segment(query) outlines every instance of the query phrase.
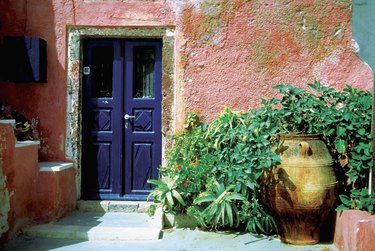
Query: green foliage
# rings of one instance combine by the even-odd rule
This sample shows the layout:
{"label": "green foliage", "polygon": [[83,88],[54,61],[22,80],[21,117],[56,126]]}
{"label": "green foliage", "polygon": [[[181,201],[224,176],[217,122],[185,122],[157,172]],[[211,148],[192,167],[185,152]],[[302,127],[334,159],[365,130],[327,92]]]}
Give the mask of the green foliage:
{"label": "green foliage", "polygon": [[247,213],[246,218],[248,219],[247,221],[246,230],[247,230],[254,233],[261,232],[267,234],[271,234],[276,231],[277,233],[276,223],[274,219],[270,215],[266,213],[262,205],[262,204],[259,203],[257,198],[253,197],[251,200],[251,203],[248,203],[243,206],[247,207],[248,206],[250,208],[243,208],[243,212]]}
{"label": "green foliage", "polygon": [[368,211],[370,213],[374,213],[375,199],[375,194],[369,194],[367,189],[363,189],[356,190],[358,189],[353,189],[350,194],[350,196],[349,196],[342,194],[339,196],[342,203],[336,210],[340,211],[341,210],[355,209]]}
{"label": "green foliage", "polygon": [[148,195],[153,197],[156,203],[160,203],[164,205],[164,209],[163,207],[164,212],[168,212],[173,209],[177,206],[186,206],[186,205],[183,199],[180,194],[176,189],[177,185],[176,184],[176,179],[171,179],[173,180],[149,180],[148,182],[151,184],[156,185],[156,188]]}
{"label": "green foliage", "polygon": [[236,201],[246,201],[246,198],[240,194],[235,192],[232,192],[235,186],[236,185],[231,185],[226,188],[223,183],[219,184],[215,179],[213,185],[210,189],[199,194],[195,199],[192,206],[187,213],[195,217],[196,217],[198,224],[207,228],[211,227],[212,228],[217,229],[218,226],[238,227],[240,222],[239,212],[237,208]]}
{"label": "green foliage", "polygon": [[359,208],[356,201],[365,200],[373,195],[358,193],[358,190],[365,190],[368,184],[368,177],[369,169],[373,167],[372,150],[371,121],[373,96],[368,92],[348,86],[341,91],[323,86],[316,80],[314,84],[308,84],[312,92],[308,92],[300,87],[294,87],[290,85],[278,85],[273,88],[278,89],[282,97],[280,100],[275,99],[270,102],[263,101],[264,107],[259,110],[267,108],[266,113],[271,114],[275,123],[273,130],[278,133],[323,133],[327,144],[335,161],[334,168],[339,182],[341,194],[352,200],[352,203],[346,203],[342,200],[343,196],[340,196],[341,202],[345,204],[337,209],[349,208],[354,209],[358,208],[372,212],[373,210],[374,202],[370,200],[366,203],[361,203]]}
{"label": "green foliage", "polygon": [[[187,211],[188,214],[195,217],[199,225],[207,229],[213,229],[231,227],[242,225],[246,226],[250,218],[245,216],[249,207],[244,205],[254,198],[259,198],[259,186],[258,181],[263,169],[279,163],[280,159],[271,149],[270,134],[249,122],[253,115],[249,113],[236,113],[227,108],[216,120],[209,124],[199,123],[196,114],[189,113],[184,131],[175,136],[173,146],[168,152],[168,164],[160,168],[161,176],[175,181],[176,188],[187,206],[181,206],[181,203],[168,203],[167,199],[162,202],[164,207],[173,212],[179,213]],[[271,233],[276,230],[276,225],[271,223],[267,226],[248,229],[258,233]],[[271,218],[264,210],[258,210],[259,207],[253,207],[253,211],[262,218]],[[163,185],[152,180],[148,182],[157,185],[152,194],[155,195],[154,191],[166,190]],[[268,228],[269,232],[261,231]],[[162,201],[159,196],[157,201]]]}
{"label": "green foliage", "polygon": [[205,136],[208,151],[218,160],[217,164],[213,167],[212,172],[216,173],[216,178],[221,182],[228,184],[236,184],[235,191],[247,196],[249,189],[251,193],[259,187],[257,182],[264,168],[268,168],[280,162],[279,156],[271,150],[270,133],[262,129],[262,124],[253,121],[251,113],[236,113],[227,108],[220,116],[208,126]]}
{"label": "green foliage", "polygon": [[343,204],[336,209],[340,210],[349,208],[374,211],[374,195],[367,195],[368,170],[372,168],[371,123],[372,96],[369,92],[358,90],[349,86],[341,91],[323,86],[318,81],[309,85],[310,91],[290,85],[278,85],[273,87],[279,91],[281,99],[262,100],[262,107],[244,112],[235,112],[227,108],[212,123],[199,123],[197,114],[189,113],[184,130],[175,136],[173,145],[167,152],[168,163],[159,169],[162,180],[150,180],[156,187],[151,194],[157,203],[161,203],[166,211],[177,213],[186,213],[195,217],[199,225],[206,229],[229,228],[241,226],[254,233],[271,234],[277,232],[276,223],[264,208],[259,198],[259,179],[263,170],[279,164],[281,159],[273,150],[278,143],[277,135],[281,133],[322,133],[335,161],[334,168],[338,177],[341,194],[340,198]]}

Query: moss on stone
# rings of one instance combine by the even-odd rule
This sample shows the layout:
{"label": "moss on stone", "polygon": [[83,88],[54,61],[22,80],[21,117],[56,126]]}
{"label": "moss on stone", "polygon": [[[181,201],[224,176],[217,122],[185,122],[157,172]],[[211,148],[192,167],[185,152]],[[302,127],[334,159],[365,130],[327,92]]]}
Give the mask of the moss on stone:
{"label": "moss on stone", "polygon": [[228,17],[228,15],[233,14],[233,5],[232,1],[218,0],[205,0],[201,6],[201,10],[203,14],[203,19],[201,23],[202,27],[206,28],[202,30],[204,34],[202,34],[201,39],[205,35],[211,38],[214,36],[218,29],[224,29],[223,25],[226,25]]}
{"label": "moss on stone", "polygon": [[255,60],[258,64],[262,71],[263,72],[268,72],[271,70],[271,66],[276,60],[279,56],[280,53],[276,47],[272,47],[271,51],[265,47],[265,45],[264,40],[268,40],[267,36],[261,39],[257,38],[254,43],[251,47],[253,49]]}

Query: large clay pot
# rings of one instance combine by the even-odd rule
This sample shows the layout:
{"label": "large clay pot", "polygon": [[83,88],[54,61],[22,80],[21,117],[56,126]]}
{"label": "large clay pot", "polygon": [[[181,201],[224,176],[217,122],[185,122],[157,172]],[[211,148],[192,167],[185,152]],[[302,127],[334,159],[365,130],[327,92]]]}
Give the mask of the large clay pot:
{"label": "large clay pot", "polygon": [[322,135],[280,135],[280,145],[276,150],[281,159],[281,164],[263,172],[261,191],[263,201],[275,218],[278,225],[280,239],[284,242],[299,245],[305,245],[317,243],[319,242],[320,227],[330,212],[337,198],[337,181],[332,166],[333,161],[324,142],[322,140]]}

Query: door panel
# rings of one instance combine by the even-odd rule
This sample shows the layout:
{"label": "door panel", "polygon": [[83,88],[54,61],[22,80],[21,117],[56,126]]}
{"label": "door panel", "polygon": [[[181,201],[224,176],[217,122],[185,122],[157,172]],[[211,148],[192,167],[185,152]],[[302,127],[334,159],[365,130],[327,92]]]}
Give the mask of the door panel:
{"label": "door panel", "polygon": [[85,199],[98,199],[102,198],[115,199],[121,196],[121,181],[117,178],[122,176],[121,161],[121,147],[122,141],[121,136],[122,120],[118,118],[122,115],[122,106],[123,98],[121,94],[123,90],[122,79],[123,59],[120,41],[114,40],[91,39],[84,41],[84,67],[89,67],[89,74],[83,74],[83,90],[82,137],[82,194]]}
{"label": "door panel", "polygon": [[133,163],[132,168],[133,175],[132,176],[132,186],[131,191],[141,191],[150,188],[147,184],[147,179],[151,178],[152,170],[152,159],[153,145],[149,143],[144,143],[133,143],[133,154],[132,159]]}
{"label": "door panel", "polygon": [[130,168],[125,168],[125,192],[127,196],[138,198],[146,198],[152,187],[147,183],[147,179],[156,179],[158,174],[157,169],[161,162],[161,76],[162,43],[154,41],[127,41],[125,47],[125,65],[126,73],[125,84],[126,88],[125,93],[125,104],[124,109],[126,114],[128,114],[135,117],[125,121],[125,138],[125,166]]}
{"label": "door panel", "polygon": [[[157,178],[157,169],[161,162],[161,56],[162,43],[158,41],[128,41],[117,39],[84,39],[83,100],[82,129],[82,198],[87,199],[122,199],[141,200],[146,199],[151,187],[146,181],[151,178]],[[125,120],[124,114],[128,115]]]}

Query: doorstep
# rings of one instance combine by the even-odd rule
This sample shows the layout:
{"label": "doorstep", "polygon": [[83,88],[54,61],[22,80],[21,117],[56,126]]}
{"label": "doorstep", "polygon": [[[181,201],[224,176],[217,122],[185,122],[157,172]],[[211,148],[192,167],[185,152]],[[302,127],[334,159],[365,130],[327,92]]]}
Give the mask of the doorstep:
{"label": "doorstep", "polygon": [[77,204],[78,211],[91,212],[113,212],[134,213],[147,213],[150,206],[154,202],[140,201],[119,201],[99,200],[79,200]]}
{"label": "doorstep", "polygon": [[162,225],[161,213],[157,212],[153,217],[151,217],[144,213],[130,213],[96,212],[92,212],[74,211],[74,212],[58,221],[47,224],[36,225],[23,228],[22,231],[26,236],[42,238],[64,239],[77,240],[100,241],[133,241],[156,240],[160,239],[161,235]]}

